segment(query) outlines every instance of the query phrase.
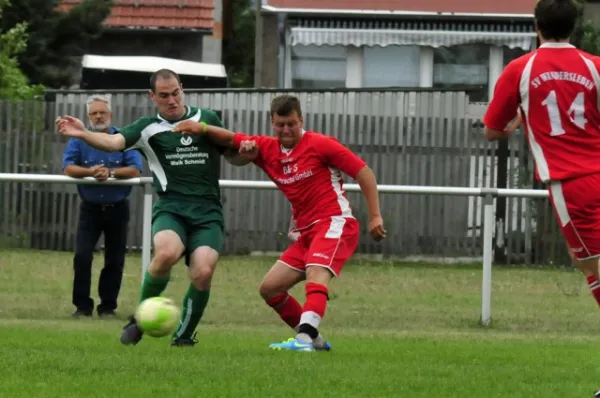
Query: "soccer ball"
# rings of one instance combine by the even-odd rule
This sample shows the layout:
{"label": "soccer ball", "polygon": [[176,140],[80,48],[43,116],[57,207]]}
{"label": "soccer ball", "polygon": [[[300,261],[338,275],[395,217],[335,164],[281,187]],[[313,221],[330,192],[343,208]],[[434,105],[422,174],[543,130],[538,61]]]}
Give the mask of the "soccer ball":
{"label": "soccer ball", "polygon": [[162,337],[172,333],[179,322],[180,314],[179,308],[175,305],[171,299],[159,296],[146,299],[139,304],[135,313],[135,318],[138,326],[144,333],[154,337]]}

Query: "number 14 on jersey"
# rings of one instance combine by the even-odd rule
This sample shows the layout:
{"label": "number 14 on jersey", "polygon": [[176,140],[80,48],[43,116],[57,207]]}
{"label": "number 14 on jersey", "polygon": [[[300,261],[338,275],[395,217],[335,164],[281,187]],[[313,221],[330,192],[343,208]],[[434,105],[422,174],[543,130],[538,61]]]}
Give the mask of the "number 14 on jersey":
{"label": "number 14 on jersey", "polygon": [[[556,91],[552,90],[542,103],[547,109],[551,130],[550,136],[557,136],[565,134],[566,132],[563,126],[557,101]],[[568,109],[568,113],[571,120],[575,125],[582,129],[585,129],[585,125],[587,121],[584,114],[585,107],[584,100],[584,92],[578,93]]]}

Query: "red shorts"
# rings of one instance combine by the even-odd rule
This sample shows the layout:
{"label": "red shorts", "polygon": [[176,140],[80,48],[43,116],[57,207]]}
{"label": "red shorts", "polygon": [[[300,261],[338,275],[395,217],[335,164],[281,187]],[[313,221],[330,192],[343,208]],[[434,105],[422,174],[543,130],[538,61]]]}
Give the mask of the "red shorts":
{"label": "red shorts", "polygon": [[359,239],[359,224],[355,218],[334,217],[327,219],[321,220],[304,229],[298,231],[300,234],[296,242],[283,253],[279,261],[296,270],[304,272],[308,266],[317,266],[327,268],[335,276],[339,276],[344,265],[356,250]]}
{"label": "red shorts", "polygon": [[556,217],[563,235],[576,258],[582,260],[600,256],[600,173],[590,175],[560,182],[550,182],[549,187],[550,199],[553,205]]}

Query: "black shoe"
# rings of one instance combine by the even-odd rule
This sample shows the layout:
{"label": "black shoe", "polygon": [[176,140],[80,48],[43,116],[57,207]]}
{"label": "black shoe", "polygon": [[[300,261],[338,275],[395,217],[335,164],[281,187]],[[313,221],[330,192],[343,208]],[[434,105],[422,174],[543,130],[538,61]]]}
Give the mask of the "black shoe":
{"label": "black shoe", "polygon": [[121,343],[125,345],[130,345],[130,344],[134,345],[138,343],[142,339],[143,333],[137,325],[135,318],[132,315],[129,319],[129,321],[123,328],[120,339]]}
{"label": "black shoe", "polygon": [[90,310],[86,310],[78,309],[71,315],[73,318],[92,317],[92,311]]}
{"label": "black shoe", "polygon": [[108,318],[114,318],[116,317],[116,313],[112,310],[105,310],[101,311],[98,311],[98,316],[101,318],[107,319]]}
{"label": "black shoe", "polygon": [[194,335],[190,338],[174,338],[171,342],[171,346],[176,347],[193,347],[198,341],[196,337],[196,333],[194,333]]}
{"label": "black shoe", "polygon": [[594,398],[600,398],[600,390],[599,390],[594,393]]}

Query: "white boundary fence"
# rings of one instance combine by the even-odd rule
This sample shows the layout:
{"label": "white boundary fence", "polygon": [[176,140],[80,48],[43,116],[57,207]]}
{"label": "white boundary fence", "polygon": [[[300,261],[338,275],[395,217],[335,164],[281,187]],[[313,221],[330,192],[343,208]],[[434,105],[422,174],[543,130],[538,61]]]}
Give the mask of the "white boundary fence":
{"label": "white boundary fence", "polygon": [[[484,197],[483,255],[481,317],[481,322],[485,327],[491,323],[491,299],[492,277],[494,218],[494,197],[549,198],[547,190],[521,189],[510,189],[424,186],[394,185],[378,185],[379,193],[442,195],[473,196]],[[7,173],[0,173],[0,182],[87,184],[125,185],[144,186],[142,264],[142,276],[151,259],[151,224],[153,193],[152,178],[145,177],[122,180],[110,179],[101,183],[90,177],[82,179],[78,179],[60,175]],[[220,180],[220,188],[255,189],[278,189],[273,182],[265,181]],[[344,184],[345,191],[352,192],[360,191],[360,187],[356,184]]]}

